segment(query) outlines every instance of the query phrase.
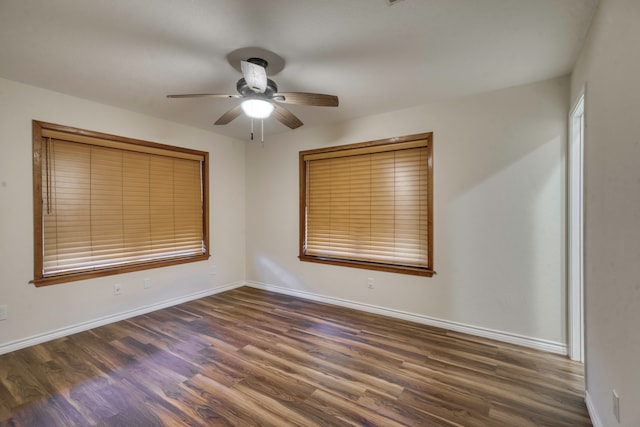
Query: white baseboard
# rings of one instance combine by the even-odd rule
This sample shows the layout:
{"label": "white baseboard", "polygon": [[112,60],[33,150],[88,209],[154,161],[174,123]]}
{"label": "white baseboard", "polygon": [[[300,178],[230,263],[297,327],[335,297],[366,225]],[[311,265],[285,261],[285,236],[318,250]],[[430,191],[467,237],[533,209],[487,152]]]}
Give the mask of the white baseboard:
{"label": "white baseboard", "polygon": [[406,320],[418,323],[450,330],[508,343],[559,354],[567,355],[568,348],[566,344],[552,341],[484,328],[407,312],[338,298],[320,295],[303,291],[286,288],[253,281],[246,281],[247,286],[311,300],[335,305]]}
{"label": "white baseboard", "polygon": [[100,318],[0,345],[0,355],[41,343],[108,324],[179,304],[237,288],[245,285],[274,292],[363,311],[387,316],[486,338],[559,354],[567,355],[567,348],[565,344],[459,323],[358,302],[337,298],[251,281],[238,282],[202,291],[177,298]]}
{"label": "white baseboard", "polygon": [[80,332],[154,311],[197,299],[234,289],[245,285],[244,281],[213,288],[153,304],[103,317],[89,321],[70,326],[0,345],[0,355],[45,342],[58,338],[71,335]]}
{"label": "white baseboard", "polygon": [[594,405],[588,392],[589,391],[585,391],[585,403],[590,417],[592,422],[593,427],[604,427],[604,423],[602,423],[597,410]]}

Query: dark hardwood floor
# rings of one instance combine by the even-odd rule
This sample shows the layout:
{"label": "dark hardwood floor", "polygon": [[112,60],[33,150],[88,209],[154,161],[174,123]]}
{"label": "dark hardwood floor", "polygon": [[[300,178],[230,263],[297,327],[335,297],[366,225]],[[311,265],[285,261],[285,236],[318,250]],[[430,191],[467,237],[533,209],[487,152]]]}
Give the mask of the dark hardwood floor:
{"label": "dark hardwood floor", "polygon": [[583,399],[583,367],[565,357],[412,323],[245,287],[98,328],[0,356],[0,426],[162,426],[199,425],[282,426],[535,426],[591,426]]}

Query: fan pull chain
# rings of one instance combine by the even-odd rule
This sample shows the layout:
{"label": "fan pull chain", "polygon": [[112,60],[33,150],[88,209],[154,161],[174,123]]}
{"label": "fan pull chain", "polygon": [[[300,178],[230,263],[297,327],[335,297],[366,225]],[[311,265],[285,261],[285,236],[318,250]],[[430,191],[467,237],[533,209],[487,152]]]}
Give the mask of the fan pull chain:
{"label": "fan pull chain", "polygon": [[264,120],[261,120],[261,145],[263,149],[264,147]]}
{"label": "fan pull chain", "polygon": [[251,141],[255,140],[254,139],[254,120],[255,119],[251,118]]}

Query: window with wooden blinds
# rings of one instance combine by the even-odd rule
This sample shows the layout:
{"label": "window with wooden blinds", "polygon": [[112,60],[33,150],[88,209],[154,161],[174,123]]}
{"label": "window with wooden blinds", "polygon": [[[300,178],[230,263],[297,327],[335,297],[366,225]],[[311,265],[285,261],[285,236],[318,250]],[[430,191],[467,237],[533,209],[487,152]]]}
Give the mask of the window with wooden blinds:
{"label": "window with wooden blinds", "polygon": [[300,260],[428,276],[433,275],[432,166],[432,133],[382,140],[300,152]]}
{"label": "window with wooden blinds", "polygon": [[181,263],[208,259],[208,208],[207,189],[208,153],[33,121],[35,262],[34,283],[38,286]]}

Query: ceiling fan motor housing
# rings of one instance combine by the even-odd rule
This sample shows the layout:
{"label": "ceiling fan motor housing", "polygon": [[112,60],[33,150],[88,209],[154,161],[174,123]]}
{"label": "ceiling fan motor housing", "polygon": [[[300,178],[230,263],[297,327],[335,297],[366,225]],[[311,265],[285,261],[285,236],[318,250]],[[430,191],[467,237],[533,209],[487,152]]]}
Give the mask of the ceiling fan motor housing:
{"label": "ceiling fan motor housing", "polygon": [[250,88],[246,82],[245,78],[241,78],[237,83],[236,86],[238,93],[245,97],[257,98],[272,99],[274,95],[279,90],[276,84],[272,79],[267,79],[267,86],[264,93],[257,93]]}

